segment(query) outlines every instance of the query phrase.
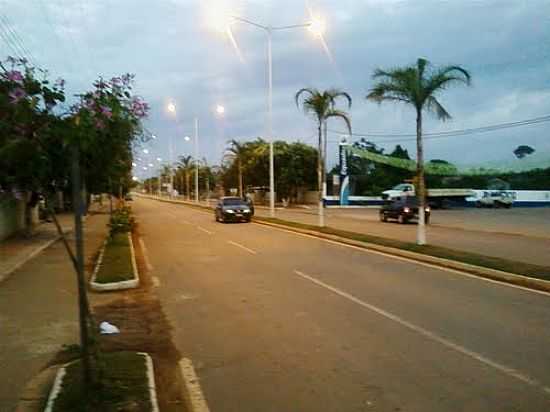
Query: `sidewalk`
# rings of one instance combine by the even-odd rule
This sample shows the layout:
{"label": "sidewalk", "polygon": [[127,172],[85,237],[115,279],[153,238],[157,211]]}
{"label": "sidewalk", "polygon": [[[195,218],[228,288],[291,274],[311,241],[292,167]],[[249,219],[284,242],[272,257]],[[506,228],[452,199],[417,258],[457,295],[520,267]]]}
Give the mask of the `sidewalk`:
{"label": "sidewalk", "polygon": [[[40,229],[38,236],[29,241],[10,241],[0,244],[0,274],[10,269],[24,257],[34,253],[48,243],[52,244],[16,269],[4,282],[0,283],[0,367],[2,374],[0,381],[0,411],[5,412],[13,411],[26,383],[43,368],[64,345],[79,343],[76,277],[73,268],[62,242],[55,242],[56,236],[48,224]],[[108,214],[96,214],[89,216],[84,224],[85,248],[86,263],[97,252],[107,233]],[[61,224],[66,227],[72,226],[72,217],[67,215]],[[74,237],[69,234],[69,242],[74,245]]]}
{"label": "sidewalk", "polygon": [[[60,238],[53,222],[49,223],[43,222],[36,227],[34,236],[28,239],[21,237],[14,237],[0,242],[0,283],[4,280],[22,264],[27,260],[35,256],[54,242]],[[72,214],[66,213],[57,215],[57,218],[64,233],[72,231],[74,223],[74,218]]]}

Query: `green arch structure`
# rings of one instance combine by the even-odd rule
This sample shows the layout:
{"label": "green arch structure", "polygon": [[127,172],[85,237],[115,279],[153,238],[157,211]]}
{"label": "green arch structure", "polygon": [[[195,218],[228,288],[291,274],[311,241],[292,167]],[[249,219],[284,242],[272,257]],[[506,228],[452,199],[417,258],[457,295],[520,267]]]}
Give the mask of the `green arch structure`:
{"label": "green arch structure", "polygon": [[[460,169],[456,166],[452,164],[426,162],[424,166],[425,174],[444,176],[481,176],[485,175],[489,176],[523,172],[528,170],[550,168],[550,160],[545,160],[544,164],[534,167],[526,162],[520,166],[527,166],[527,168],[523,167],[509,168],[484,168],[486,167]],[[357,157],[369,160],[373,162],[408,170],[412,172],[416,171],[417,164],[415,160],[398,158],[375,153],[349,145],[347,149],[352,157]]]}

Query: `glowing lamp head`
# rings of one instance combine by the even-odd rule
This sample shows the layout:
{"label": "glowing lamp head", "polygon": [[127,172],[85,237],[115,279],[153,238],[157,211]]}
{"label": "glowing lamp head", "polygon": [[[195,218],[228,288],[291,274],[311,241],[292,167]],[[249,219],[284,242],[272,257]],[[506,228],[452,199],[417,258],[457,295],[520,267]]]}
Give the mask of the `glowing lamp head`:
{"label": "glowing lamp head", "polygon": [[173,113],[177,112],[176,111],[176,107],[174,103],[169,103],[167,107],[168,112]]}
{"label": "glowing lamp head", "polygon": [[311,20],[309,23],[308,29],[313,35],[317,37],[321,37],[324,33],[326,29],[326,26],[324,20],[317,16],[312,16]]}
{"label": "glowing lamp head", "polygon": [[188,142],[189,140],[190,142],[190,137],[189,136],[185,136],[184,139],[184,140]]}
{"label": "glowing lamp head", "polygon": [[217,114],[222,115],[225,113],[225,107],[221,105],[217,105],[216,110]]}

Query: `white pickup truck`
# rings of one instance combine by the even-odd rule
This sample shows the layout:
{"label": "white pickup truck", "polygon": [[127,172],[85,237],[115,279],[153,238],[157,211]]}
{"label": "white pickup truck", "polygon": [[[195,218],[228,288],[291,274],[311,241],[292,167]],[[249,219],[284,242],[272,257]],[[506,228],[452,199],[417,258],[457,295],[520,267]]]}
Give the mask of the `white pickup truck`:
{"label": "white pickup truck", "polygon": [[[470,189],[448,189],[445,188],[441,189],[428,189],[426,197],[429,205],[435,208],[440,208],[445,207],[448,202],[454,200],[460,200],[465,201],[466,198],[474,195],[474,191]],[[415,196],[415,188],[413,184],[409,183],[403,183],[381,193],[384,199],[407,196]]]}

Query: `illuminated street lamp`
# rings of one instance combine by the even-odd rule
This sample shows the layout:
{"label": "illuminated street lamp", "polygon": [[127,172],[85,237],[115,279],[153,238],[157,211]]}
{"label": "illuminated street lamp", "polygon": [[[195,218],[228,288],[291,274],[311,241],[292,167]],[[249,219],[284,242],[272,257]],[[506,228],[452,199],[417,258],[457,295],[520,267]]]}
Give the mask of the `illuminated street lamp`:
{"label": "illuminated street lamp", "polygon": [[267,44],[268,58],[267,62],[268,68],[268,130],[269,152],[269,168],[270,202],[270,216],[275,217],[275,205],[274,162],[272,106],[273,85],[272,74],[272,38],[273,32],[301,28],[307,28],[314,36],[322,38],[325,28],[324,21],[317,17],[312,17],[310,21],[300,24],[285,26],[279,26],[263,25],[251,20],[236,16],[218,8],[217,10],[213,10],[209,17],[211,24],[220,32],[227,33],[232,37],[230,26],[233,21],[236,21],[248,24],[266,32],[267,36]]}
{"label": "illuminated street lamp", "polygon": [[225,112],[225,107],[222,105],[217,105],[216,108],[216,113],[220,115],[223,115]]}

